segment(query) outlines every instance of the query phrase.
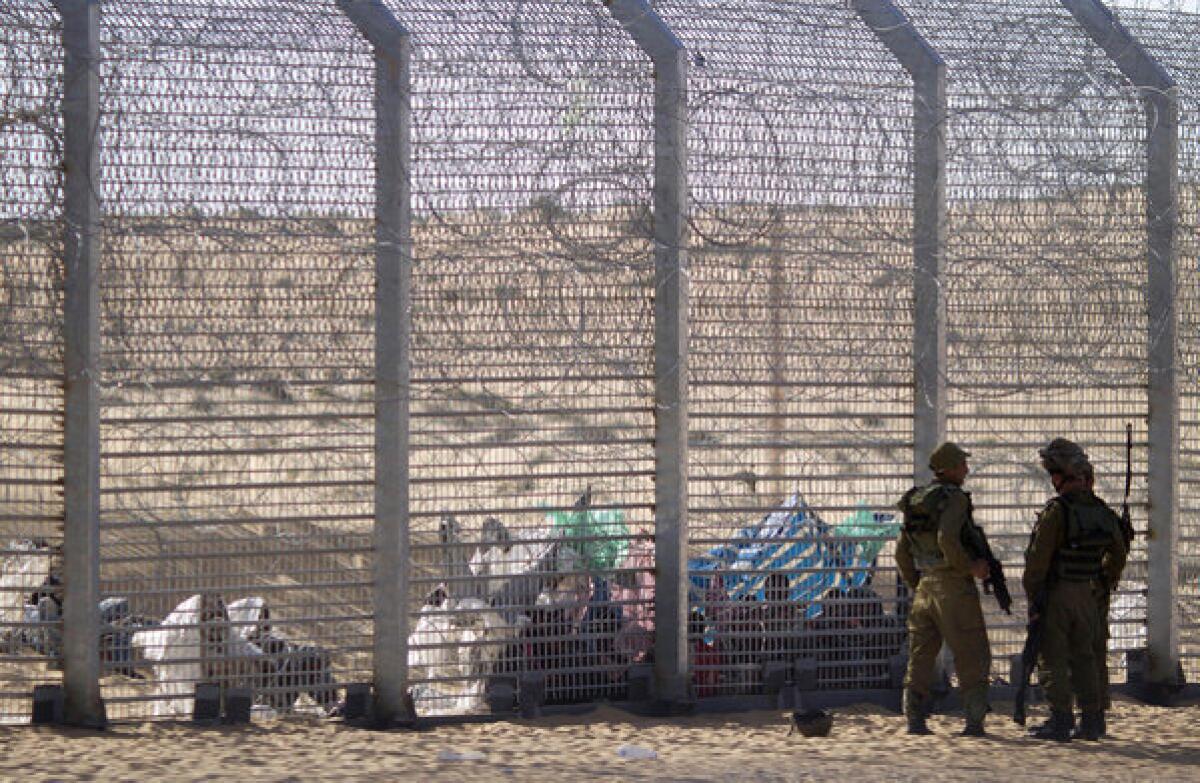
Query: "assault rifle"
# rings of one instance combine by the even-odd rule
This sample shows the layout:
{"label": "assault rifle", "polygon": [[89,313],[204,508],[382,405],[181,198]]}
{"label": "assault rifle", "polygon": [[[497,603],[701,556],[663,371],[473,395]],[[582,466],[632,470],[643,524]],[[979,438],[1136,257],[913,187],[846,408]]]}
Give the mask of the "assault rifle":
{"label": "assault rifle", "polygon": [[1000,609],[1011,616],[1012,598],[1007,586],[1007,582],[1001,564],[992,552],[985,539],[984,544],[983,558],[988,563],[989,575],[983,582],[984,593],[994,595]]}
{"label": "assault rifle", "polygon": [[1034,599],[1031,605],[1031,617],[1026,626],[1027,633],[1021,656],[1020,676],[1014,702],[1013,720],[1020,725],[1026,725],[1026,690],[1036,664],[1044,633],[1044,612],[1046,600],[1046,592],[1044,588]]}
{"label": "assault rifle", "polygon": [[1008,588],[1002,565],[994,554],[982,528],[973,522],[969,522],[972,530],[966,542],[967,548],[975,557],[985,560],[988,566],[988,575],[983,581],[984,594],[993,595],[1002,611],[1011,616],[1012,598]]}
{"label": "assault rifle", "polygon": [[1126,466],[1125,483],[1123,504],[1120,519],[1120,525],[1127,553],[1130,550],[1135,533],[1131,520],[1129,504],[1132,476],[1132,452],[1133,446],[1132,423],[1126,423]]}

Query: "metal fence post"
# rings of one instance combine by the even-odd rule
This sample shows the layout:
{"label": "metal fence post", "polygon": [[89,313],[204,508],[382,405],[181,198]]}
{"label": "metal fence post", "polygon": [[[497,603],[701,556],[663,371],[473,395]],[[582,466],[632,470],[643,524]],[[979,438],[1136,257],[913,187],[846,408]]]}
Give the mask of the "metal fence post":
{"label": "metal fence post", "polygon": [[853,0],[853,9],[914,80],[913,142],[914,146],[914,210],[913,241],[914,263],[913,361],[914,381],[914,478],[918,483],[932,479],[927,457],[945,437],[947,413],[946,373],[947,357],[943,259],[947,224],[945,180],[947,103],[946,105],[946,64],[891,0]]}
{"label": "metal fence post", "polygon": [[97,0],[53,0],[63,20],[64,71],[63,118],[64,142],[64,334],[65,356],[64,479],[65,517],[63,555],[63,650],[64,722],[92,728],[104,728],[107,719],[100,691],[99,546],[100,481],[99,372],[100,345],[98,276],[101,258],[101,208],[99,192],[99,6]]}
{"label": "metal fence post", "polygon": [[1178,91],[1174,80],[1099,0],[1061,0],[1064,6],[1139,92],[1147,113],[1147,164],[1145,185],[1147,202],[1148,318],[1148,480],[1149,484],[1147,629],[1148,645],[1148,669],[1145,675],[1152,699],[1164,698],[1175,683],[1179,659],[1179,630],[1176,550],[1178,538],[1179,494],[1178,490],[1179,398],[1177,375],[1177,314],[1176,237],[1178,226]]}
{"label": "metal fence post", "polygon": [[686,241],[687,58],[684,46],[645,0],[604,0],[611,13],[654,64],[654,180],[653,203],[655,256],[655,381],[656,441],[655,514],[656,596],[655,674],[657,698],[669,704],[689,697],[687,553],[688,374],[687,367],[688,311],[688,271]]}
{"label": "metal fence post", "polygon": [[339,7],[374,48],[375,62],[376,223],[375,368],[375,561],[373,662],[374,670],[374,719],[381,724],[414,718],[406,704],[409,621],[409,421],[412,242],[411,238],[410,95],[410,34],[379,0],[336,0]]}

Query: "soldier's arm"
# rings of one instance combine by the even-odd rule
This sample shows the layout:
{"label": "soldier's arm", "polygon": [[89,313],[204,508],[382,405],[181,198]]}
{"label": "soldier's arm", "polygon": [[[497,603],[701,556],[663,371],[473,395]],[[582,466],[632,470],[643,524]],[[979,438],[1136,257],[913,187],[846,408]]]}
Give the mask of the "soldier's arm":
{"label": "soldier's arm", "polygon": [[911,543],[906,532],[901,531],[896,544],[895,559],[902,579],[909,588],[916,590],[918,577],[911,551]]}
{"label": "soldier's arm", "polygon": [[1110,592],[1115,591],[1117,587],[1127,560],[1127,553],[1123,535],[1119,530],[1114,534],[1113,541],[1109,546],[1102,561],[1103,580],[1106,587]]}
{"label": "soldier's arm", "polygon": [[1054,503],[1042,512],[1035,527],[1033,535],[1025,556],[1025,568],[1022,581],[1027,596],[1032,600],[1044,588],[1050,572],[1054,555],[1058,548],[1062,534],[1063,518],[1059,503]]}
{"label": "soldier's arm", "polygon": [[974,558],[967,552],[963,545],[963,528],[967,521],[969,500],[963,492],[951,492],[939,514],[938,544],[949,566],[965,575],[971,573]]}

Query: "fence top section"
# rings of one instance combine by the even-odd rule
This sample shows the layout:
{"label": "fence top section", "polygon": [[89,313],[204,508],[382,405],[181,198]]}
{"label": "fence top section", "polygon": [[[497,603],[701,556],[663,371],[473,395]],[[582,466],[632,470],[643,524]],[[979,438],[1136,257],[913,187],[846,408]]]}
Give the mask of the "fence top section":
{"label": "fence top section", "polygon": [[1196,96],[1200,83],[1200,46],[1196,46],[1200,38],[1200,12],[1193,13],[1165,10],[1126,10],[1116,9],[1114,15],[1128,30],[1167,71],[1176,82],[1184,95]]}
{"label": "fence top section", "polygon": [[693,72],[716,78],[738,78],[789,85],[802,85],[816,91],[840,87],[850,91],[857,87],[911,83],[907,75],[891,54],[844,0],[824,0],[784,3],[767,0],[749,0],[735,4],[716,0],[661,0],[655,4],[668,26],[677,34],[692,56]]}
{"label": "fence top section", "polygon": [[1056,89],[1055,82],[1046,83],[1048,77],[1060,82],[1073,75],[1077,79],[1088,74],[1107,74],[1109,81],[1116,71],[1059,0],[904,0],[902,7],[918,29],[948,63],[950,82],[977,83],[979,88],[997,91],[1019,87],[1032,96]]}
{"label": "fence top section", "polygon": [[655,62],[673,57],[683,50],[683,45],[655,11],[645,0],[604,0],[615,17]]}
{"label": "fence top section", "polygon": [[380,0],[336,0],[337,5],[351,20],[371,43],[379,50],[394,51],[400,48],[409,35],[408,31],[391,13]]}
{"label": "fence top section", "polygon": [[100,4],[103,23],[110,30],[120,29],[125,31],[119,42],[157,48],[200,49],[216,48],[243,49],[249,52],[283,49],[302,51],[344,51],[353,29],[345,14],[331,1],[311,2],[304,0],[212,0],[197,1],[148,0],[136,2],[105,0]]}

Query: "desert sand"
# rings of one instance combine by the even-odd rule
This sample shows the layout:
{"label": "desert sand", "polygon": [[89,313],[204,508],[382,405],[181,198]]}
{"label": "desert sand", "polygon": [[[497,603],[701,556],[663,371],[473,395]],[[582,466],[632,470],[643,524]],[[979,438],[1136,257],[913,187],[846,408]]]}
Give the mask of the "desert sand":
{"label": "desert sand", "polygon": [[[850,780],[1007,781],[1179,781],[1200,779],[1200,704],[1163,709],[1120,698],[1110,719],[1111,739],[1098,743],[1048,744],[1025,738],[1021,729],[1005,717],[1012,705],[997,703],[985,740],[957,737],[962,718],[950,713],[932,719],[933,737],[906,737],[901,716],[869,704],[836,709],[833,736],[821,739],[790,736],[781,711],[767,711],[664,719],[638,718],[611,707],[600,707],[587,714],[495,723],[440,726],[423,731],[369,731],[334,722],[291,720],[238,727],[199,728],[184,724],[119,725],[104,733],[45,727],[12,728],[0,732],[0,777],[4,780],[352,781],[583,780],[735,780],[758,781]],[[624,745],[654,751],[654,759],[625,759],[618,752]],[[1039,720],[1045,708],[1039,705],[1032,716]]]}

